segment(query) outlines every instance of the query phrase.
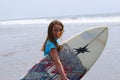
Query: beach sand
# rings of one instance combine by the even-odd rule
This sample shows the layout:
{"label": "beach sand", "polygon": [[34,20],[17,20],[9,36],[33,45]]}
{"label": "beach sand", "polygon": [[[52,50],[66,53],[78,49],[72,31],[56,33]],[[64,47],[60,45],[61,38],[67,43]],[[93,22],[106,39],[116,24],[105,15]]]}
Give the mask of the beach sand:
{"label": "beach sand", "polygon": [[[44,24],[39,23],[35,24],[18,24],[4,25],[0,25],[0,79],[3,80],[19,80],[35,63],[43,58],[43,52],[40,50],[45,39],[46,38],[47,30],[48,23]],[[64,23],[65,29],[65,31],[63,37],[61,38],[61,42],[62,42],[68,39],[78,33],[94,26],[102,26],[107,25],[109,29],[109,36],[108,41],[104,50],[102,54],[95,64],[94,65],[82,79],[83,80],[119,80],[120,78],[120,69],[119,71],[120,65],[119,63],[120,59],[120,35],[119,37],[120,31],[119,33],[120,28],[120,24],[108,23],[100,24],[96,23],[92,24],[88,23],[89,24],[73,23]]]}

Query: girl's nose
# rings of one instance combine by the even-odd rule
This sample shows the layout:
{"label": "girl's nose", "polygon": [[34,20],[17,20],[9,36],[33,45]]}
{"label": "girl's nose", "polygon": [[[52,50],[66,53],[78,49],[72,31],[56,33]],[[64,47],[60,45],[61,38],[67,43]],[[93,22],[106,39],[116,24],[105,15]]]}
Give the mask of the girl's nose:
{"label": "girl's nose", "polygon": [[58,37],[61,37],[63,33],[64,32],[58,31],[57,34]]}

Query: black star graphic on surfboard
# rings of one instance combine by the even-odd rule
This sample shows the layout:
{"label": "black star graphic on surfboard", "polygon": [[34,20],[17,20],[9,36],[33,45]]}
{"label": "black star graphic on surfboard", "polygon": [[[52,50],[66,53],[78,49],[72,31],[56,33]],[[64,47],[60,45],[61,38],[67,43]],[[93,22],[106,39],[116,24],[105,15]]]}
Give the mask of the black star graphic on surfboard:
{"label": "black star graphic on surfboard", "polygon": [[89,45],[86,45],[86,46],[78,48],[79,49],[75,49],[75,52],[78,52],[74,55],[77,55],[81,53],[90,52],[90,50],[89,52],[87,46]]}

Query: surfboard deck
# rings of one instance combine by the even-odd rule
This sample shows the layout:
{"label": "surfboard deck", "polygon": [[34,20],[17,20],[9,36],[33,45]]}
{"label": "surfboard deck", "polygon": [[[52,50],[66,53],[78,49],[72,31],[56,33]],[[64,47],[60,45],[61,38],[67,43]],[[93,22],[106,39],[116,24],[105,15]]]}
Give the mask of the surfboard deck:
{"label": "surfboard deck", "polygon": [[[67,76],[70,80],[79,80],[86,74],[96,61],[102,52],[106,44],[108,37],[108,28],[106,27],[93,27],[78,34],[68,40],[63,43],[63,49],[58,53],[59,55]],[[51,57],[48,54],[48,56],[41,60],[30,69],[27,73],[21,80],[61,80],[60,76],[59,75],[53,62],[52,61]]]}

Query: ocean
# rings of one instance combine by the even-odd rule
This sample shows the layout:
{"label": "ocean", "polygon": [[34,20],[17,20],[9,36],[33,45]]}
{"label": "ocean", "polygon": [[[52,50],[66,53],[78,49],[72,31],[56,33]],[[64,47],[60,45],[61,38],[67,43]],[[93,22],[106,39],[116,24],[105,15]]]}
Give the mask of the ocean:
{"label": "ocean", "polygon": [[[46,37],[48,25],[50,21],[54,20],[45,18],[43,19],[37,19],[21,20],[1,21],[0,22],[0,79],[3,80],[19,80],[35,63],[43,58],[43,53],[41,50],[42,45]],[[103,16],[89,17],[65,18],[59,18],[60,21],[64,24],[65,30],[65,31],[62,38],[60,39],[62,43],[63,42],[76,34],[92,27],[99,26],[107,26],[109,30],[109,34],[108,41],[105,48],[103,52],[97,61],[84,77],[80,80],[119,80],[120,78],[120,69],[119,71],[120,65],[119,63],[120,59],[120,35],[119,37],[120,31],[120,16],[116,15],[118,16]]]}

